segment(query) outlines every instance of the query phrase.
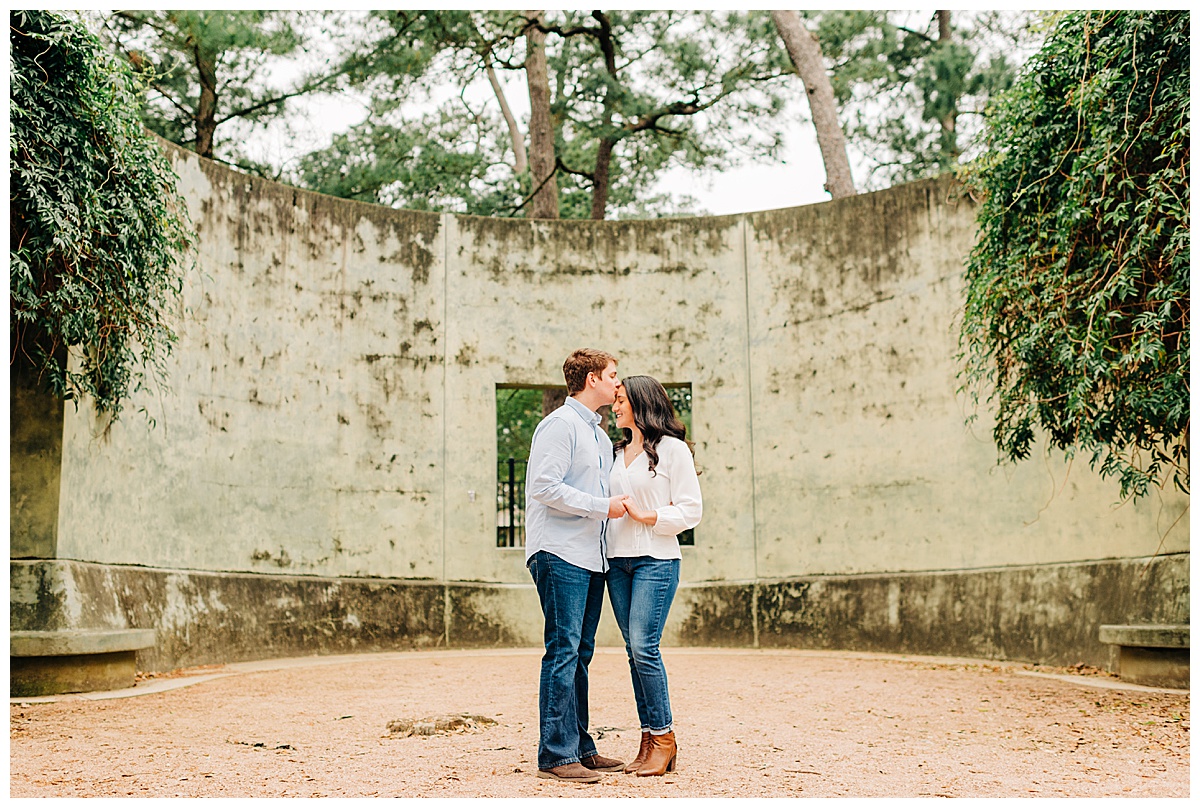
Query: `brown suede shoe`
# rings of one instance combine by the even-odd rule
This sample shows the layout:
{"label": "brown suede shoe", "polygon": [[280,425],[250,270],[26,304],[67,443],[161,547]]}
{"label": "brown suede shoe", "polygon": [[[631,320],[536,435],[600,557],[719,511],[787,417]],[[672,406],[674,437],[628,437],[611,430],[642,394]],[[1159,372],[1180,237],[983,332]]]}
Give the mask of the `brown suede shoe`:
{"label": "brown suede shoe", "polygon": [[598,754],[585,758],[580,761],[583,766],[590,770],[602,772],[614,772],[621,771],[625,765],[623,761],[604,757]]}
{"label": "brown suede shoe", "polygon": [[580,783],[596,783],[602,779],[600,775],[588,769],[578,762],[574,762],[549,769],[539,769],[537,776],[538,778]]}
{"label": "brown suede shoe", "polygon": [[650,732],[644,730],[641,734],[641,740],[638,753],[634,760],[624,767],[624,773],[635,773],[645,762],[651,749]]}
{"label": "brown suede shoe", "polygon": [[649,755],[646,761],[637,771],[637,776],[659,776],[674,770],[676,765],[677,749],[674,732],[669,732],[662,735],[650,735],[651,747]]}

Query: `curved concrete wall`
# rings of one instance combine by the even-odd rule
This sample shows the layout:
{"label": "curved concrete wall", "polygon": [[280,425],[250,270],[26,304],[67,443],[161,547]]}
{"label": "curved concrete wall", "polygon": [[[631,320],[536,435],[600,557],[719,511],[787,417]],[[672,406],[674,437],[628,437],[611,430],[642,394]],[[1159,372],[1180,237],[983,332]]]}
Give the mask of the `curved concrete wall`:
{"label": "curved concrete wall", "polygon": [[[1188,498],[1169,492],[1118,508],[1116,484],[1051,458],[998,467],[987,421],[968,429],[954,361],[964,262],[974,238],[974,207],[946,178],[814,206],[734,216],[628,222],[526,221],[400,211],[349,202],[245,177],[185,152],[171,150],[199,235],[198,265],[185,286],[169,388],[138,400],[104,440],[87,410],[66,409],[56,567],[27,572],[32,586],[69,591],[81,581],[143,593],[139,601],[93,593],[99,622],[151,621],[176,644],[153,659],[160,665],[286,652],[420,644],[539,643],[541,618],[520,551],[494,547],[495,385],[561,383],[561,361],[574,348],[590,344],[617,353],[622,371],[693,384],[693,422],[707,515],[683,561],[684,582],[668,630],[668,642],[855,647],[1097,662],[1096,621],[1187,620]],[[393,619],[379,605],[380,592],[410,586]],[[297,625],[327,624],[319,642]],[[607,615],[601,642],[620,642]],[[184,635],[207,634],[203,654]],[[1076,637],[1060,649],[1066,625]],[[135,414],[144,405],[157,426]]]}

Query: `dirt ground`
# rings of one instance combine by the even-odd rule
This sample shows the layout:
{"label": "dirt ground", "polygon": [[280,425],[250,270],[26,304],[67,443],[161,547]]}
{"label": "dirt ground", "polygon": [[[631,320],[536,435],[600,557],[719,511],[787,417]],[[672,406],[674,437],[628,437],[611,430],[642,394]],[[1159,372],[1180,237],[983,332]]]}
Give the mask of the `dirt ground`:
{"label": "dirt ground", "polygon": [[[665,649],[679,748],[679,769],[661,779],[609,773],[595,786],[536,779],[538,649],[497,651],[431,651],[282,660],[194,669],[143,681],[129,698],[59,697],[56,701],[13,700],[10,707],[10,796],[419,797],[950,797],[1188,797],[1190,788],[1190,701],[1187,692],[1127,688],[1105,673],[973,661],[824,652],[686,649]],[[628,759],[636,753],[639,732],[623,649],[599,649],[591,668],[592,728],[602,754]],[[398,737],[387,724],[464,713],[496,721],[467,731]]]}

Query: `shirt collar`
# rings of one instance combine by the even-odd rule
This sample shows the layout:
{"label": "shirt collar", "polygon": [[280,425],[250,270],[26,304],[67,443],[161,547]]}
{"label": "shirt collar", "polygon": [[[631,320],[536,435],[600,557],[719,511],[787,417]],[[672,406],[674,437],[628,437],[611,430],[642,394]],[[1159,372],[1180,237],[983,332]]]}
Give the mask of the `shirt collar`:
{"label": "shirt collar", "polygon": [[594,427],[600,424],[602,420],[601,416],[597,413],[589,409],[573,397],[568,396],[565,403],[575,409],[586,422]]}

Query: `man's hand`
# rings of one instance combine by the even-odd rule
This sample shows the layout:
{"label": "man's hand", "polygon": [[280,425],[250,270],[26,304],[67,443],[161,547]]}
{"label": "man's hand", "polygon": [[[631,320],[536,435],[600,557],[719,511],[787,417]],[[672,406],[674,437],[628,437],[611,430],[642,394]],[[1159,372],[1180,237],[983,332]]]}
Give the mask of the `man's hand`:
{"label": "man's hand", "polygon": [[626,507],[625,502],[627,498],[625,495],[611,497],[609,503],[608,518],[612,519],[624,516],[626,512]]}

